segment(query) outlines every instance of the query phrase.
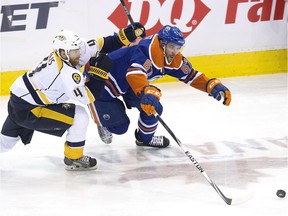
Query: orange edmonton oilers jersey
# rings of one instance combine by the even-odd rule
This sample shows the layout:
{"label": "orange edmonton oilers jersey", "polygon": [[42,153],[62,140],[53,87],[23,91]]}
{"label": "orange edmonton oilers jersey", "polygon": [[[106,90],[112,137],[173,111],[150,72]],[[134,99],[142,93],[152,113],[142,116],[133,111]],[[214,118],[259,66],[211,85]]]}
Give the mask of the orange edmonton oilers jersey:
{"label": "orange edmonton oilers jersey", "polygon": [[208,78],[203,74],[193,69],[191,63],[180,53],[177,54],[169,66],[165,63],[164,52],[163,48],[159,45],[158,35],[156,34],[138,41],[134,44],[117,50],[110,53],[108,55],[113,61],[113,67],[109,74],[109,79],[106,83],[105,89],[113,98],[123,94],[131,88],[136,95],[140,96],[140,93],[143,89],[143,87],[148,85],[152,81],[167,75],[174,77],[183,82],[202,91],[206,91],[206,85]]}

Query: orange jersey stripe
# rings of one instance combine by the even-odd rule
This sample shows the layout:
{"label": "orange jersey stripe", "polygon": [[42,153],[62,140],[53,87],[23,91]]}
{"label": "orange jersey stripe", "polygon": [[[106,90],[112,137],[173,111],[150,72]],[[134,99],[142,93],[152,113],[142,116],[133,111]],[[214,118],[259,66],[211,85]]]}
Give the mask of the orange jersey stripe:
{"label": "orange jersey stripe", "polygon": [[203,74],[201,74],[201,75],[194,79],[192,83],[190,85],[195,88],[202,91],[207,92],[206,90],[206,86],[208,81],[208,78]]}
{"label": "orange jersey stripe", "polygon": [[139,97],[140,97],[140,93],[143,89],[145,86],[149,85],[149,83],[146,76],[142,73],[131,73],[126,75],[126,78],[129,84],[133,90],[135,94]]}
{"label": "orange jersey stripe", "polygon": [[117,97],[121,95],[115,88],[115,86],[108,80],[105,81],[105,82],[110,88],[115,96],[117,96]]}

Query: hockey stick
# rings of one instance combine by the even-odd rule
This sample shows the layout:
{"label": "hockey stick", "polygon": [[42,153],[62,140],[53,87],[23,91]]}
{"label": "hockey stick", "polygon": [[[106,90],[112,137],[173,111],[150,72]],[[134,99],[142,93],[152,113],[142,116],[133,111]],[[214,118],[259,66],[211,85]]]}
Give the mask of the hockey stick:
{"label": "hockey stick", "polygon": [[122,6],[131,24],[134,30],[135,26],[135,23],[130,14],[129,10],[128,10],[126,5],[124,1],[125,0],[120,0]]}
{"label": "hockey stick", "polygon": [[183,145],[164,121],[156,112],[155,116],[158,120],[172,137],[183,151],[186,155],[196,167],[204,176],[206,179],[215,190],[218,194],[225,202],[225,203],[229,205],[233,205],[240,204],[247,201],[252,197],[252,193],[250,193],[247,195],[241,198],[230,198],[226,197],[216,184],[212,181],[210,177],[209,177],[201,166],[193,156]]}
{"label": "hockey stick", "polygon": [[135,30],[135,35],[138,37],[142,35],[143,31],[143,30],[139,28],[137,29],[135,28],[137,28],[133,19],[132,18],[132,17],[128,9],[127,8],[126,4],[125,4],[124,0],[120,0],[122,6],[125,12],[125,13],[127,16],[133,29]]}

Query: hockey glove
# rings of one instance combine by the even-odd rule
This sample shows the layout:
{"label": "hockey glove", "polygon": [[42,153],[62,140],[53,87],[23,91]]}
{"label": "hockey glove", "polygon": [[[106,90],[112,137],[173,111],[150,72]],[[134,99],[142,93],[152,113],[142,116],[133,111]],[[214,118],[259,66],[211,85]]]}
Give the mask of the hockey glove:
{"label": "hockey glove", "polygon": [[95,99],[99,99],[103,93],[105,89],[105,81],[103,78],[102,80],[100,79],[90,78],[88,82],[85,83],[85,84],[89,89],[93,95]]}
{"label": "hockey glove", "polygon": [[140,105],[143,111],[149,116],[156,113],[157,112],[161,110],[157,110],[160,109],[161,109],[161,105],[159,101],[162,94],[161,93],[160,89],[152,85],[151,85],[143,87],[142,96],[140,103]]}
{"label": "hockey glove", "polygon": [[141,23],[137,22],[135,22],[135,24],[134,29],[131,24],[129,25],[125,28],[120,29],[117,35],[121,43],[125,46],[129,45],[132,42],[138,37],[144,37],[146,36],[145,32],[145,28]]}
{"label": "hockey glove", "polygon": [[229,106],[229,105],[231,101],[231,93],[228,88],[223,85],[220,80],[214,78],[209,80],[208,79],[207,86],[207,91],[209,95],[210,96],[214,96],[212,97],[219,101],[223,98],[222,97],[224,98],[223,103],[224,105]]}
{"label": "hockey glove", "polygon": [[105,54],[100,53],[98,57],[94,58],[94,57],[90,59],[89,64],[86,65],[86,69],[88,70],[88,74],[89,74],[91,78],[103,80],[107,80],[109,78],[108,74],[111,69],[113,66],[113,61]]}

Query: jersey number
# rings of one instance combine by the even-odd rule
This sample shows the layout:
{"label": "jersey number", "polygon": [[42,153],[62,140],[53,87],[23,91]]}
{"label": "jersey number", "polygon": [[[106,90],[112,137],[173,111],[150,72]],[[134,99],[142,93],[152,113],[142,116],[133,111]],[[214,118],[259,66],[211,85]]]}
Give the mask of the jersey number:
{"label": "jersey number", "polygon": [[48,63],[49,65],[54,61],[53,54],[52,52],[50,55],[44,58],[36,68],[28,73],[28,76],[31,77],[32,77],[37,73],[44,69],[47,65]]}
{"label": "jersey number", "polygon": [[80,97],[78,96],[83,97],[83,95],[80,89],[78,87],[74,89],[74,93],[76,97]]}

